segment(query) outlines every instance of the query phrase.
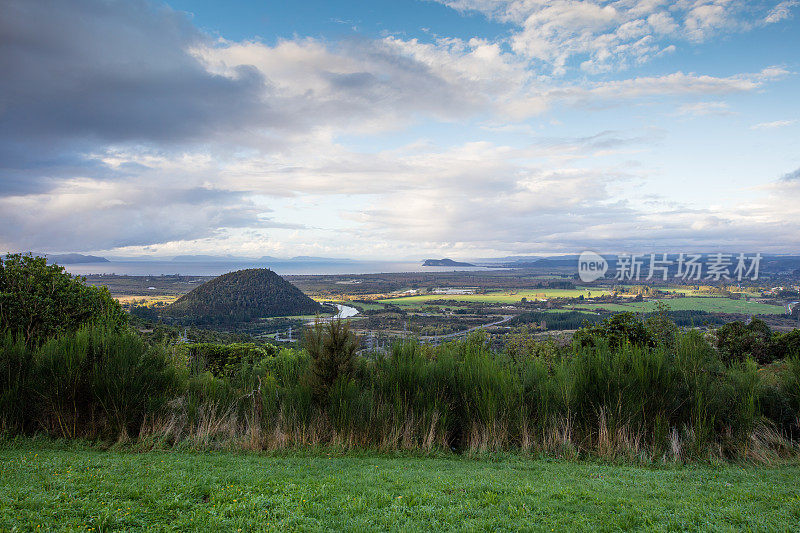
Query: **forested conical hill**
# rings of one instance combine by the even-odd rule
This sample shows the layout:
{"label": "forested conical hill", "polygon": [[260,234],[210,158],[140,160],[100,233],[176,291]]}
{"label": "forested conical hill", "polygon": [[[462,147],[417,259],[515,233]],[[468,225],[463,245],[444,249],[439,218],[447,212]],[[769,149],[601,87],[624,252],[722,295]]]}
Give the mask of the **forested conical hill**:
{"label": "forested conical hill", "polygon": [[196,323],[221,324],[244,322],[263,317],[314,314],[321,311],[321,305],[304,294],[296,287],[269,269],[245,269],[222,275],[200,286],[178,299],[165,310],[166,315]]}

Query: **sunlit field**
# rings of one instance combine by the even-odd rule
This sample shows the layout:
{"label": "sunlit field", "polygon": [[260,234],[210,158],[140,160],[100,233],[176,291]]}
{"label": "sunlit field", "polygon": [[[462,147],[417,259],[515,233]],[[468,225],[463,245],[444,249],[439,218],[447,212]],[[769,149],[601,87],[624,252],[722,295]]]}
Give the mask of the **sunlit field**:
{"label": "sunlit field", "polygon": [[148,306],[156,304],[170,304],[177,300],[178,296],[164,295],[145,296],[133,295],[119,295],[114,298],[122,304],[131,304],[146,305]]}
{"label": "sunlit field", "polygon": [[160,452],[102,451],[77,444],[55,444],[26,440],[0,447],[0,530],[144,530],[167,527],[183,531],[331,530],[344,531],[389,530],[486,530],[585,531],[635,529],[654,531],[696,530],[725,531],[735,530],[788,531],[800,528],[800,491],[797,484],[800,467],[790,466],[770,468],[747,466],[622,466],[590,462],[531,459],[510,455],[474,459],[447,455],[436,458],[406,457],[368,454],[341,456],[325,449],[276,455],[222,452]]}
{"label": "sunlit field", "polygon": [[611,311],[620,311],[649,312],[657,310],[657,302],[663,302],[672,310],[678,311],[685,310],[694,310],[710,312],[750,314],[784,314],[787,310],[782,306],[774,305],[757,302],[718,297],[686,297],[640,302],[632,302],[623,304],[605,303],[589,303],[575,306],[586,309],[605,309]]}
{"label": "sunlit field", "polygon": [[426,304],[432,301],[445,300],[464,302],[487,303],[519,303],[522,298],[529,300],[537,300],[553,298],[576,298],[582,295],[586,298],[611,294],[607,290],[577,288],[575,289],[539,289],[497,292],[493,292],[481,294],[430,294],[377,300],[381,303],[389,303],[404,306],[417,306]]}

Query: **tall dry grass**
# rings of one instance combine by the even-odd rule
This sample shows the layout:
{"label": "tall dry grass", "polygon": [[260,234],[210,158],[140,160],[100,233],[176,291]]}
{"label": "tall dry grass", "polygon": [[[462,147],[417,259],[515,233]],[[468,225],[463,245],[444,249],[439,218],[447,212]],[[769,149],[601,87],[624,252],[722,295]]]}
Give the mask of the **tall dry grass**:
{"label": "tall dry grass", "polygon": [[569,457],[591,454],[611,459],[678,462],[707,457],[738,458],[765,462],[796,454],[800,405],[800,358],[794,357],[766,370],[749,361],[725,365],[702,335],[692,331],[679,335],[674,343],[647,348],[623,344],[614,348],[601,338],[590,344],[536,350],[528,357],[491,350],[481,334],[433,348],[409,341],[395,344],[389,353],[358,358],[342,372],[327,373],[325,388],[313,380],[314,359],[303,349],[286,349],[260,357],[245,357],[216,375],[202,367],[203,354],[176,347],[147,346],[136,335],[87,326],[75,334],[54,339],[33,352],[10,337],[3,339],[0,399],[3,408],[1,426],[6,433],[45,432],[54,436],[130,440],[145,446],[183,446],[205,448],[277,449],[319,445],[428,452],[449,449],[475,454],[506,450]]}

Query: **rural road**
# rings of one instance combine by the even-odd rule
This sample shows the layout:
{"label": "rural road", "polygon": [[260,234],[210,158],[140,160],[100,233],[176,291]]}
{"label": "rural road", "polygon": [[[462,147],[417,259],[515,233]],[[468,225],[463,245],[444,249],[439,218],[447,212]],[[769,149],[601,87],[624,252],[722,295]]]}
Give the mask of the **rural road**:
{"label": "rural road", "polygon": [[473,331],[483,328],[490,327],[502,324],[512,319],[515,315],[503,315],[501,320],[494,322],[473,327],[468,329],[453,333],[443,335],[425,336],[418,337],[420,341],[438,341],[450,338],[453,338],[465,335]]}

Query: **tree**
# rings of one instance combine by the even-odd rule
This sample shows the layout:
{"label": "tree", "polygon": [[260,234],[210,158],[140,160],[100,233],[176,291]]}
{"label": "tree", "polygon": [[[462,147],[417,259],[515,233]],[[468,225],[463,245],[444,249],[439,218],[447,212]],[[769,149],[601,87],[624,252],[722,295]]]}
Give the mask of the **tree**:
{"label": "tree", "polygon": [[782,359],[786,357],[796,357],[800,356],[800,329],[795,329],[788,332],[778,335],[774,337],[777,347],[776,358]]}
{"label": "tree", "polygon": [[670,348],[674,347],[678,332],[678,327],[668,314],[669,309],[667,305],[660,301],[656,304],[657,310],[648,316],[645,322],[645,326],[656,343]]}
{"label": "tree", "polygon": [[754,319],[747,325],[739,321],[726,324],[716,330],[716,344],[721,359],[726,363],[745,360],[750,357],[760,364],[768,364],[775,360],[779,353],[779,347],[773,339],[772,332],[766,323],[759,319]]}
{"label": "tree", "polygon": [[326,402],[331,388],[341,378],[348,379],[353,376],[355,365],[355,355],[358,345],[358,340],[355,334],[350,330],[348,322],[337,319],[323,323],[317,322],[306,331],[304,342],[305,346],[311,357],[310,382],[315,399],[321,403]]}
{"label": "tree", "polygon": [[576,332],[573,338],[580,346],[595,346],[598,339],[605,339],[612,348],[617,348],[625,344],[643,347],[652,347],[656,345],[656,341],[640,319],[630,312],[616,314],[600,323],[583,327]]}
{"label": "tree", "polygon": [[21,336],[29,346],[35,346],[52,337],[63,333],[76,331],[85,323],[102,319],[109,328],[118,329],[127,323],[127,316],[117,301],[112,298],[106,287],[87,286],[84,278],[71,276],[60,265],[48,265],[44,257],[35,257],[30,254],[10,254],[0,258],[0,332]]}

